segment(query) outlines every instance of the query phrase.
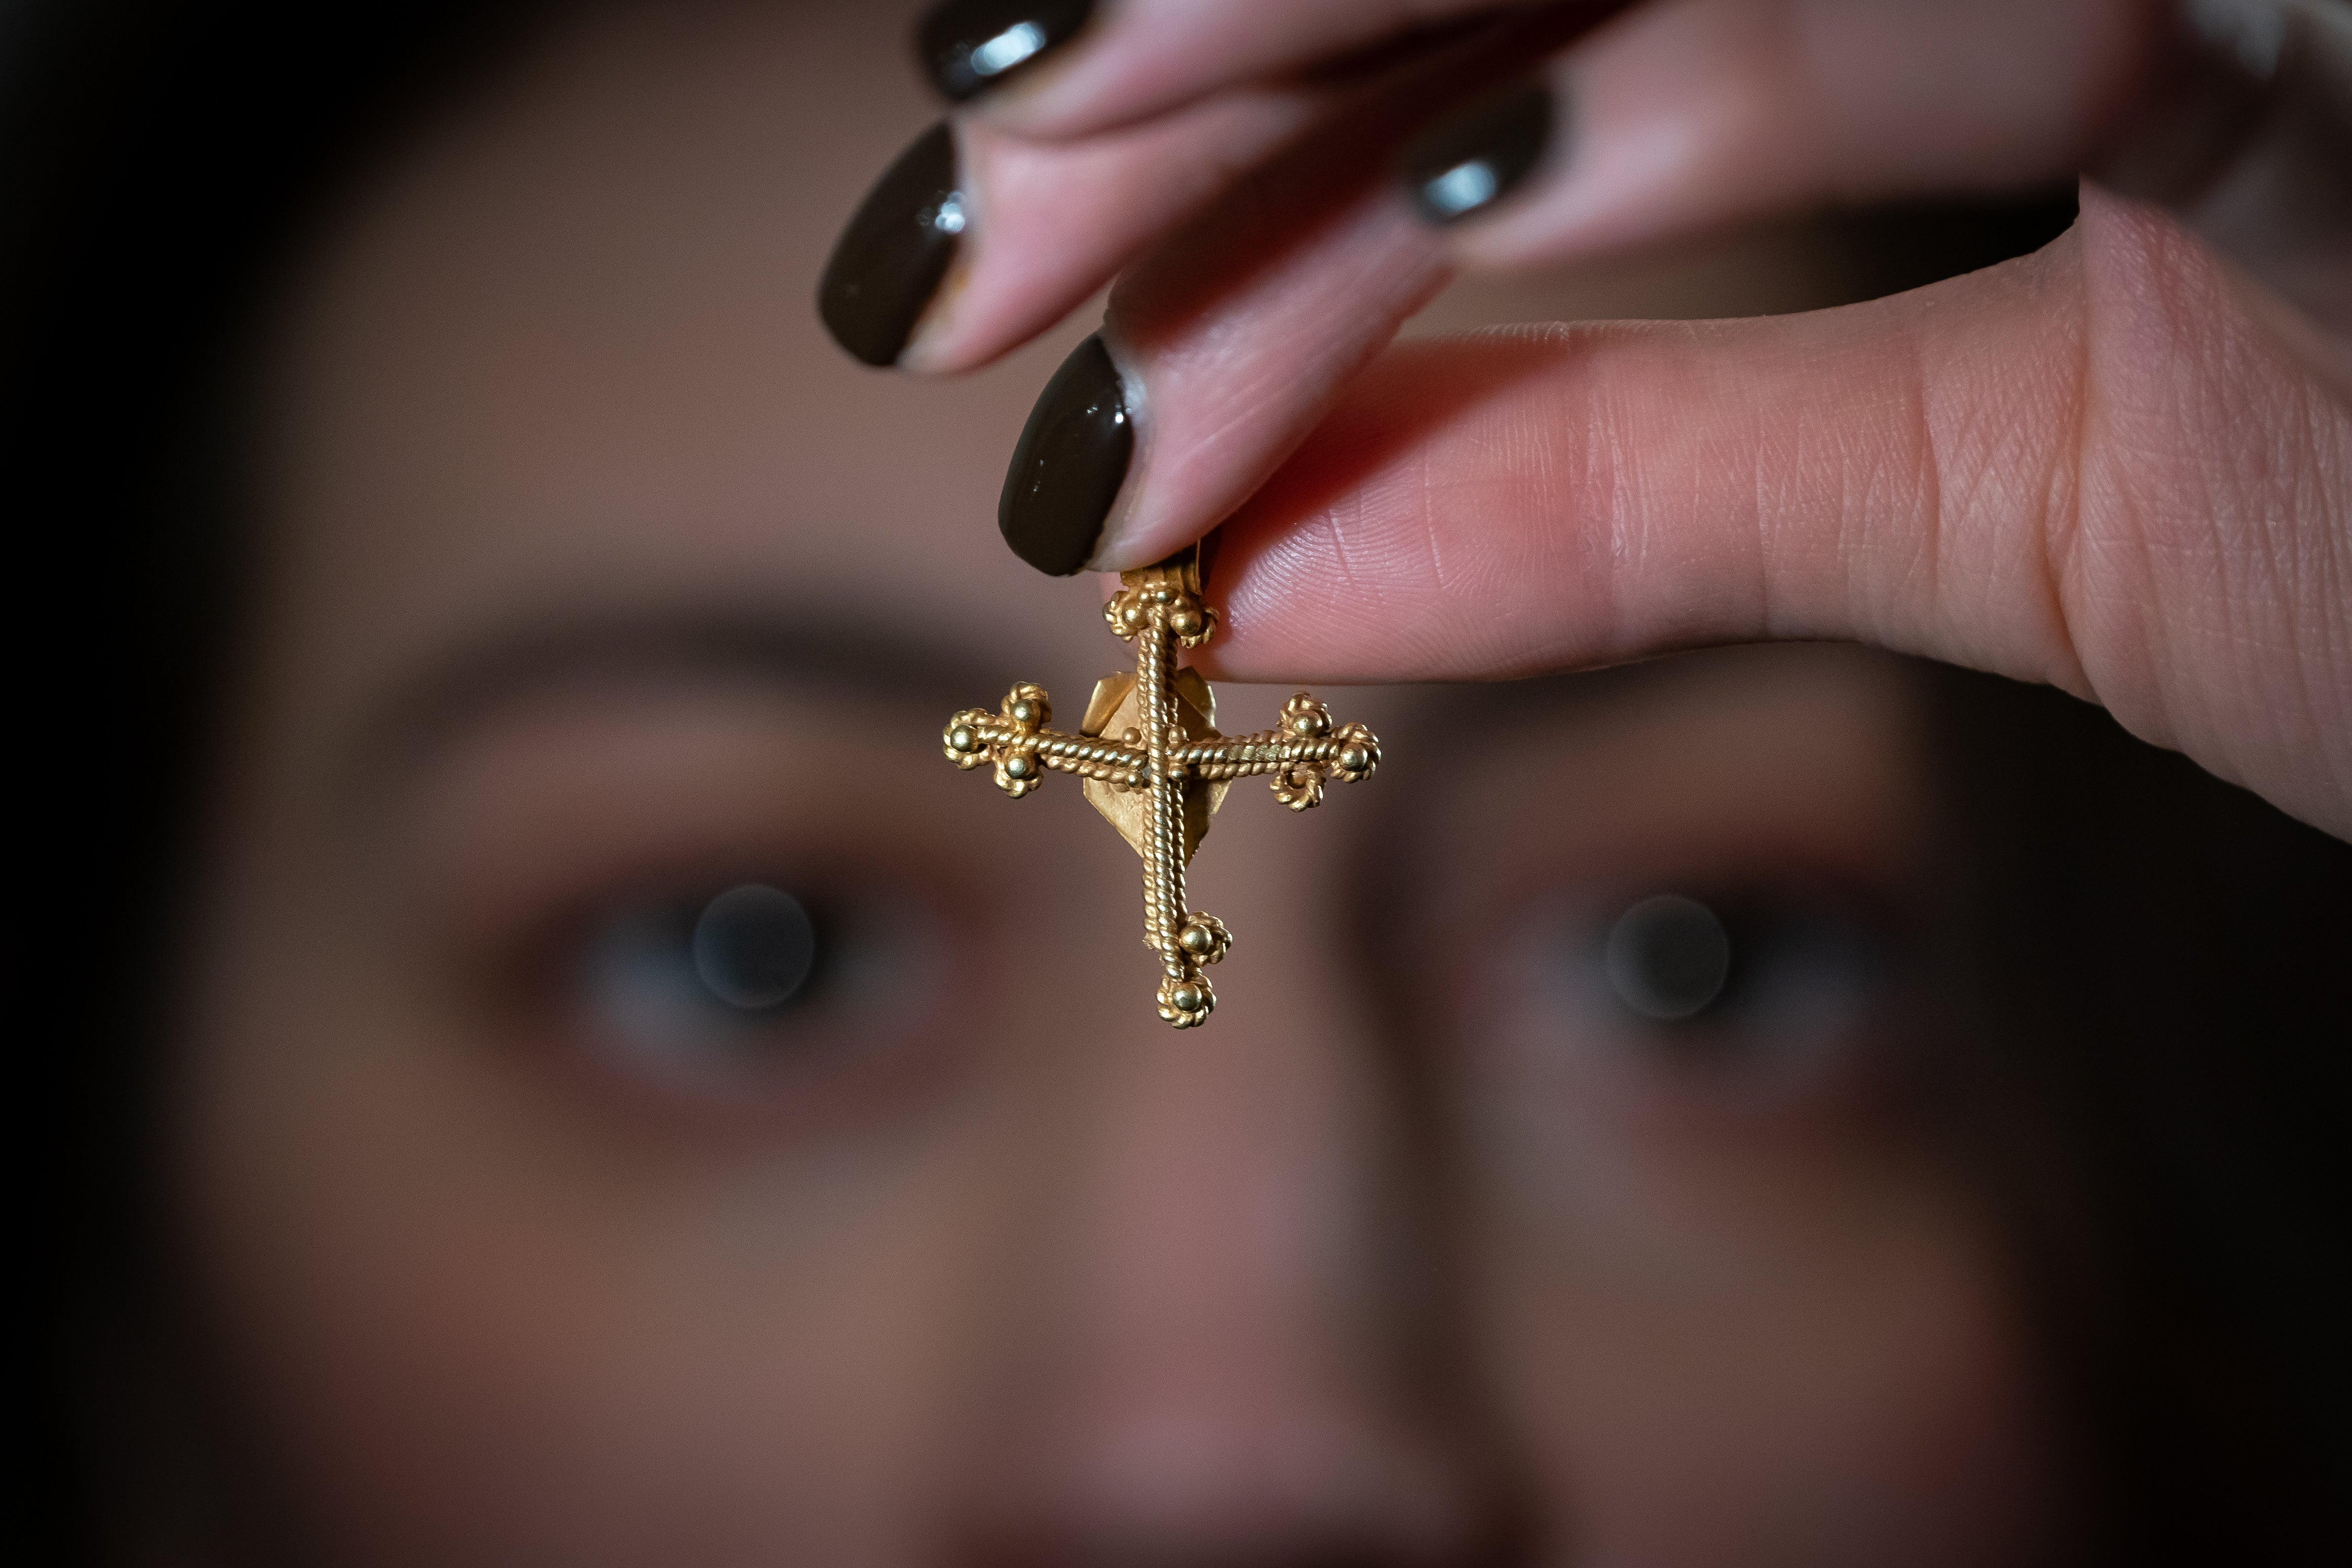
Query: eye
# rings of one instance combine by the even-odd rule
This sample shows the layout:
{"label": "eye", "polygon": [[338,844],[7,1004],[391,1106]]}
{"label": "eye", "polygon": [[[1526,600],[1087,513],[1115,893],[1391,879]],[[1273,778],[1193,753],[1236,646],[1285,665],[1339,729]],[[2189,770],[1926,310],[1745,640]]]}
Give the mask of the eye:
{"label": "eye", "polygon": [[1720,919],[1705,904],[1678,895],[1661,895],[1641,900],[1616,920],[1608,935],[1602,957],[1607,977],[1620,1001],[1633,1012],[1654,1021],[1677,1021],[1700,1014],[1719,997],[1730,973],[1731,940]]}
{"label": "eye", "polygon": [[706,1080],[857,1051],[882,1035],[920,1022],[938,994],[947,955],[938,921],[912,903],[872,893],[856,896],[747,880],[687,894],[625,902],[593,918],[572,966],[572,1009],[591,1048],[640,1073]]}
{"label": "eye", "polygon": [[1900,947],[1888,920],[1853,903],[1793,890],[1767,889],[1699,898],[1682,893],[1650,894],[1598,919],[1562,912],[1538,924],[1528,953],[1529,979],[1517,1012],[1523,1038],[1549,1042],[1544,1049],[1627,1062],[1786,1076],[1816,1070],[1849,1057],[1870,1028],[1886,1016],[1899,989]]}
{"label": "eye", "polygon": [[761,884],[743,884],[714,899],[696,916],[690,948],[695,973],[708,991],[724,1003],[748,1014],[765,1011],[790,1002],[803,990],[814,969],[817,940],[814,923],[803,905],[790,893]]}

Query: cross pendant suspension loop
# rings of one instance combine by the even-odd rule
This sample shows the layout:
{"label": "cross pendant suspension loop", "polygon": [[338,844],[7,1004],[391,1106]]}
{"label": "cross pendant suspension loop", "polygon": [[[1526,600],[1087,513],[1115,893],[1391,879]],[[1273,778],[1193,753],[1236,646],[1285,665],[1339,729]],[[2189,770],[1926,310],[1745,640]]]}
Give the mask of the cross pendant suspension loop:
{"label": "cross pendant suspension loop", "polygon": [[1186,909],[1185,868],[1233,780],[1270,774],[1276,800],[1297,812],[1319,805],[1327,781],[1357,782],[1370,776],[1381,761],[1379,739],[1360,722],[1335,726],[1328,707],[1303,691],[1286,702],[1277,728],[1230,738],[1215,731],[1214,694],[1194,670],[1176,667],[1176,653],[1203,646],[1214,634],[1217,616],[1204,602],[1199,545],[1155,566],[1126,574],[1103,612],[1113,634],[1136,645],[1136,670],[1099,681],[1077,734],[1053,731],[1051,701],[1042,686],[1013,687],[997,713],[970,709],[951,717],[942,736],[945,755],[963,770],[992,765],[996,784],[1017,800],[1037,787],[1049,771],[1076,774],[1090,802],[1128,838],[1143,860],[1145,939],[1163,971],[1156,999],[1160,1017],[1179,1029],[1203,1024],[1216,1003],[1204,970],[1231,950],[1232,935],[1215,917]]}

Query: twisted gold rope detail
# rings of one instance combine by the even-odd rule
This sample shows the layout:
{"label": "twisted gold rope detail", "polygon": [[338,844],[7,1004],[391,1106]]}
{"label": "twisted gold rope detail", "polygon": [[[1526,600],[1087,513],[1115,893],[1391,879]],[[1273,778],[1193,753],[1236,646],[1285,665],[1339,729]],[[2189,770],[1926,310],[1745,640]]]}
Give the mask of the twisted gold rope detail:
{"label": "twisted gold rope detail", "polygon": [[1103,609],[1110,630],[1136,646],[1135,698],[1142,721],[1135,744],[1051,731],[1051,702],[1042,686],[1014,686],[996,714],[971,709],[954,714],[942,734],[943,752],[962,770],[992,765],[997,785],[1016,799],[1034,790],[1052,771],[1150,793],[1142,851],[1146,939],[1164,971],[1157,996],[1160,1016],[1180,1029],[1205,1023],[1216,998],[1203,970],[1229,952],[1232,936],[1215,917],[1185,909],[1186,860],[1183,816],[1187,789],[1248,776],[1271,775],[1276,798],[1295,812],[1318,805],[1327,781],[1359,782],[1375,772],[1381,759],[1379,739],[1360,722],[1334,726],[1328,707],[1303,691],[1285,704],[1280,727],[1237,737],[1189,738],[1181,725],[1172,682],[1175,650],[1202,647],[1213,634],[1217,616],[1200,600],[1197,555],[1189,552],[1160,566],[1122,575],[1122,586]]}

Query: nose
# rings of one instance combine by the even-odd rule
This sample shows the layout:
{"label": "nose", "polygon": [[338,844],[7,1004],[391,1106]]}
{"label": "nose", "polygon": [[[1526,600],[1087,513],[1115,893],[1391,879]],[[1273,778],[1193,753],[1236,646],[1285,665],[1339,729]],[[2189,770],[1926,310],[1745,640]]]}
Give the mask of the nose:
{"label": "nose", "polygon": [[[1003,1283],[965,1439],[957,1559],[989,1568],[1097,1564],[1357,1564],[1418,1568],[1496,1560],[1509,1532],[1501,1475],[1454,1372],[1431,1173],[1393,1066],[1373,1046],[1369,1010],[1350,1004],[1335,944],[1269,937],[1217,976],[1220,1008],[1207,1027],[1178,1036],[1151,1023],[1075,1044],[1087,1068],[1033,1165],[1029,1226],[996,1272]],[[1255,931],[1326,931],[1328,916],[1221,895],[1243,904]],[[1246,865],[1249,847],[1226,840],[1220,847]]]}

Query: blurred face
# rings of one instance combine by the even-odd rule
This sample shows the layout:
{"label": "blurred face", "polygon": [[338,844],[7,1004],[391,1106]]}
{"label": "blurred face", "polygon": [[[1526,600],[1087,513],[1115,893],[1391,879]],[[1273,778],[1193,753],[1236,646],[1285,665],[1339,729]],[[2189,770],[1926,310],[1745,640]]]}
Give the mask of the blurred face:
{"label": "blurred face", "polygon": [[[1194,868],[1195,900],[1237,931],[1212,1025],[1180,1037],[1153,1016],[1132,853],[1062,779],[1016,805],[939,755],[945,715],[1036,679],[1071,712],[1127,651],[1103,634],[1089,587],[1033,576],[988,526],[998,475],[1033,393],[1083,326],[967,382],[921,385],[858,370],[823,341],[806,299],[835,221],[928,110],[898,62],[900,16],[835,11],[613,15],[557,38],[363,192],[287,310],[263,448],[273,547],[250,690],[225,788],[174,1090],[178,1201],[208,1314],[293,1534],[321,1561],[395,1563],[1954,1563],[2032,1560],[2054,1527],[2036,1366],[1990,1210],[1931,1131],[1920,1087],[1942,1042],[1918,982],[1933,827],[1903,669],[1838,649],[1718,655],[1582,683],[1328,697],[1383,733],[1390,765],[1302,818],[1239,785]],[[1285,692],[1225,688],[1225,729],[1269,724]]]}

